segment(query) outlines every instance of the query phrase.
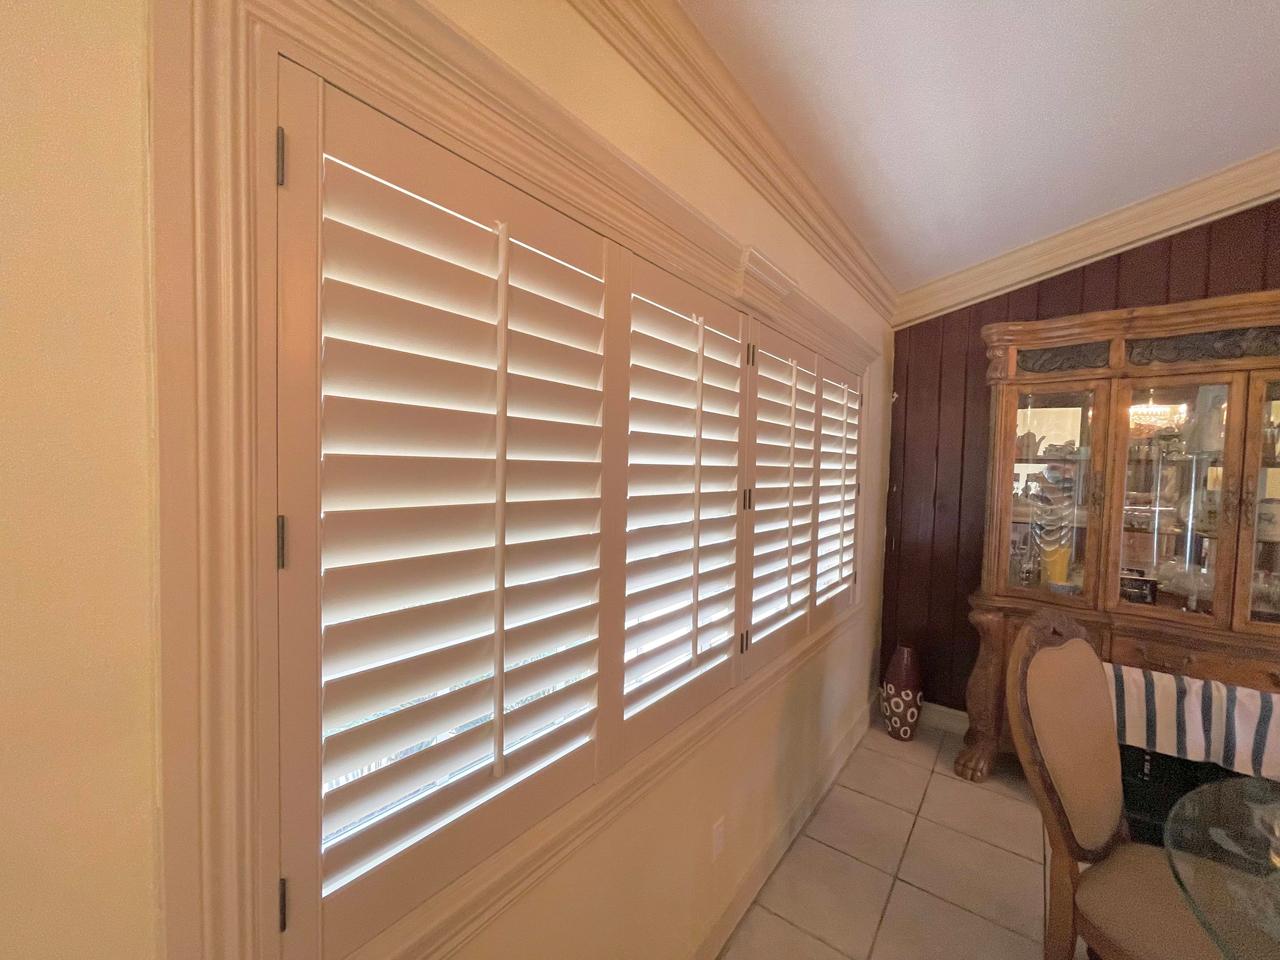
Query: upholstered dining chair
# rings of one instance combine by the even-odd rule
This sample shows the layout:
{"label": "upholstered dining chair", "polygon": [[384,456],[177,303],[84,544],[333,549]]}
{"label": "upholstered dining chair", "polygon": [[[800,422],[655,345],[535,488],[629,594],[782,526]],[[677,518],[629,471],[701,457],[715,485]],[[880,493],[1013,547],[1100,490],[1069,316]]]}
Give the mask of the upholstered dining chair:
{"label": "upholstered dining chair", "polygon": [[1071,960],[1078,935],[1102,960],[1221,960],[1222,956],[1194,917],[1178,886],[1162,849],[1130,841],[1124,814],[1120,760],[1113,707],[1101,662],[1082,627],[1061,613],[1038,613],[1019,631],[1008,662],[1006,710],[1019,759],[1043,817],[1051,848],[1048,913],[1044,941],[1044,960]]}

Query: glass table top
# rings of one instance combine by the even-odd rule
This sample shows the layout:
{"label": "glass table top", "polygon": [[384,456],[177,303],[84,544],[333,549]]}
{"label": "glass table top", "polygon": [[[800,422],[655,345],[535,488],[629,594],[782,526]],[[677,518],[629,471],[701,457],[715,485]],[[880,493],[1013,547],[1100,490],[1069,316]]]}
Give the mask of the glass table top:
{"label": "glass table top", "polygon": [[1264,779],[1243,777],[1203,785],[1177,801],[1165,825],[1165,847],[1173,872],[1200,922],[1229,960],[1266,960],[1280,957],[1280,783]]}

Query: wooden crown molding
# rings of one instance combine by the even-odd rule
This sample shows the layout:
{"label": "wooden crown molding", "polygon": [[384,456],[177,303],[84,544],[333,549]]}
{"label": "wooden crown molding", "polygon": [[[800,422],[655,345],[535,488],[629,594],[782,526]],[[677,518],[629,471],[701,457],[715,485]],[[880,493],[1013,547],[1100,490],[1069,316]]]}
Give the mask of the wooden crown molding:
{"label": "wooden crown molding", "polygon": [[1134,247],[1280,196],[1280,150],[1273,150],[1193,182],[1104,215],[1077,226],[901,293],[892,322],[897,329],[980,301]]}
{"label": "wooden crown molding", "polygon": [[886,319],[892,318],[896,296],[893,287],[863,245],[815,187],[684,12],[674,3],[655,0],[570,0],[579,13],[641,73],[855,289]]}

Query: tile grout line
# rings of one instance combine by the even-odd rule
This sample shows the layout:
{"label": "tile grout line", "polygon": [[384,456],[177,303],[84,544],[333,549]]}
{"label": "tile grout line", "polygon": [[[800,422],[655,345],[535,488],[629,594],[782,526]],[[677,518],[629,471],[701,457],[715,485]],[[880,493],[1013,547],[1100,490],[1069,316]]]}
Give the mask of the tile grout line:
{"label": "tile grout line", "polygon": [[821,943],[842,957],[853,959],[850,954],[846,953],[819,935],[787,917],[777,912],[756,900],[754,905],[809,937]]}
{"label": "tile grout line", "polygon": [[1038,946],[1043,946],[1043,941],[1038,941],[1024,933],[1007,926],[1000,922],[977,912],[960,904],[955,903],[942,896],[919,885],[900,877],[896,877],[894,882],[899,882],[931,897],[945,903],[986,922],[1003,931],[1013,934]]}
{"label": "tile grout line", "polygon": [[883,867],[872,864],[867,861],[855,856],[816,837],[810,835],[806,833],[805,837],[810,840],[831,850],[861,865],[869,868],[892,879],[897,874],[886,871]]}
{"label": "tile grout line", "polygon": [[923,800],[934,775],[930,768],[930,774],[923,792],[906,839],[892,875],[892,882],[880,912],[873,935],[868,952],[868,960],[872,960],[879,935],[883,926],[885,916],[894,891],[899,881],[899,872],[916,826],[920,819],[918,811],[923,804]]}
{"label": "tile grout line", "polygon": [[1040,867],[1045,867],[1044,861],[1035,859],[1026,855],[999,845],[980,837],[975,836],[956,827],[930,818],[919,813],[916,819],[925,821],[948,830],[959,835],[983,844],[988,847],[1014,856]]}
{"label": "tile grout line", "polygon": [[[868,960],[874,960],[875,950],[888,908],[899,880],[898,874],[915,829],[920,817],[919,812],[923,806],[924,799],[935,774],[934,767],[940,754],[945,736],[939,738],[938,748],[935,753],[933,762],[927,769],[929,774],[914,813],[912,823],[892,875],[892,881],[882,906],[868,950],[867,956]],[[868,747],[874,752],[874,748]]]}

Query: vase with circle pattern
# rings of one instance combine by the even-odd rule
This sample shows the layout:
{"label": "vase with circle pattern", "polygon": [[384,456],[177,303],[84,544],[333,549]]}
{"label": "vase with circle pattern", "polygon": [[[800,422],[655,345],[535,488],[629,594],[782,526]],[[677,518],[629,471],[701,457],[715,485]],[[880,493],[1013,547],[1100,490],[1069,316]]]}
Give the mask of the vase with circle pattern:
{"label": "vase with circle pattern", "polygon": [[886,730],[893,739],[908,741],[913,739],[919,722],[921,709],[921,683],[919,662],[914,649],[900,645],[895,651],[881,685],[881,710]]}

